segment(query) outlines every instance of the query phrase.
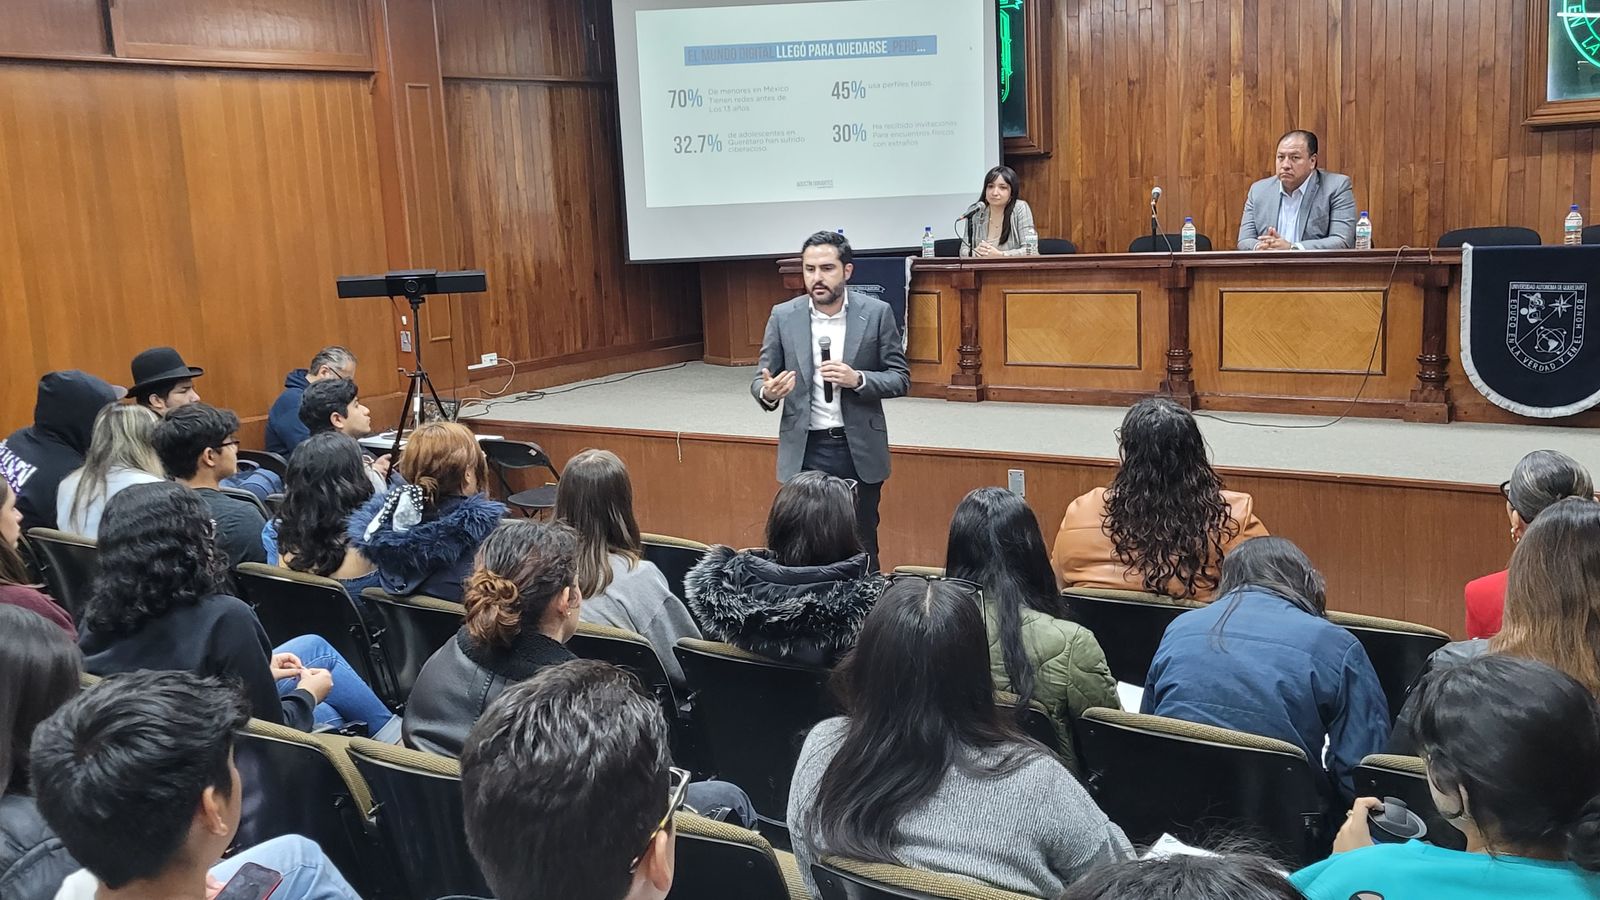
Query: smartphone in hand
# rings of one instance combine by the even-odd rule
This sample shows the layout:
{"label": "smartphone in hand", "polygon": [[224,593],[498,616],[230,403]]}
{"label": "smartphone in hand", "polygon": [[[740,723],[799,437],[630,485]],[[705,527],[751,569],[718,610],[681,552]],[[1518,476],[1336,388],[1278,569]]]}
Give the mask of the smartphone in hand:
{"label": "smartphone in hand", "polygon": [[282,880],[281,873],[254,863],[245,863],[225,885],[214,900],[267,900]]}

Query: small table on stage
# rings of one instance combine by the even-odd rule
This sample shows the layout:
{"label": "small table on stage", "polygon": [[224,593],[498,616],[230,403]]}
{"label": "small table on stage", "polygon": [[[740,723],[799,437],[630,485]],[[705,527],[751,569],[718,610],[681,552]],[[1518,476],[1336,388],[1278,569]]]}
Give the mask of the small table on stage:
{"label": "small table on stage", "polygon": [[[1001,400],[1123,406],[1155,393],[1165,393],[1194,408],[1255,412],[1386,417],[1432,422],[1452,421],[1530,422],[1488,404],[1468,382],[1460,361],[1459,249],[1145,254],[1083,254],[985,259],[916,258],[907,305],[907,348],[913,395],[964,401]],[[798,259],[778,262],[786,287],[801,291]]]}

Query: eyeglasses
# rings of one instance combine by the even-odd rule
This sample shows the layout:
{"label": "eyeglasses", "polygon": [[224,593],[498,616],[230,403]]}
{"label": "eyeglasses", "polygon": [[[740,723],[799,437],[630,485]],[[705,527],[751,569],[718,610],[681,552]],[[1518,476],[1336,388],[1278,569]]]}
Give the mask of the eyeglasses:
{"label": "eyeglasses", "polygon": [[224,441],[215,449],[221,450],[231,446],[237,447],[241,445],[241,441],[236,438],[231,438]]}
{"label": "eyeglasses", "polygon": [[1510,480],[1502,482],[1499,486],[1499,491],[1506,500],[1510,503],[1509,487],[1511,483]]}
{"label": "eyeglasses", "polygon": [[[681,809],[687,808],[685,802],[687,790],[690,780],[690,772],[674,767],[669,767],[669,804],[663,817],[647,836],[643,845],[646,851],[657,835],[665,829],[675,813]],[[629,872],[634,872],[645,854],[642,852],[630,862]]]}
{"label": "eyeglasses", "polygon": [[976,582],[965,579],[950,577],[940,574],[931,574],[907,572],[893,572],[887,576],[887,582],[891,585],[899,581],[909,579],[917,579],[927,582],[946,582],[966,591],[982,602],[982,585]]}

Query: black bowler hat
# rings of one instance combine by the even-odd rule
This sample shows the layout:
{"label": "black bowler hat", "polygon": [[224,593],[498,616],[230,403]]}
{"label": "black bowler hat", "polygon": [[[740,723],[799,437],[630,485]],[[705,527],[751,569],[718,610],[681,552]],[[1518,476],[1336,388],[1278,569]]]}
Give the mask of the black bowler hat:
{"label": "black bowler hat", "polygon": [[198,377],[204,373],[202,368],[187,366],[177,351],[170,347],[156,347],[144,351],[135,356],[131,363],[132,385],[128,390],[129,394],[137,397],[163,383]]}

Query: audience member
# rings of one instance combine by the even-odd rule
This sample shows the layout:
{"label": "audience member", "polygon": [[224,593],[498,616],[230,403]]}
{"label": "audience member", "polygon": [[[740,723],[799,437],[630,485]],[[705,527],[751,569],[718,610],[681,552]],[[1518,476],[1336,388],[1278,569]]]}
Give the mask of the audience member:
{"label": "audience member", "polygon": [[1067,888],[1059,900],[1304,900],[1272,860],[1259,856],[1230,853],[1208,856],[1182,854],[1133,860],[1098,867]]}
{"label": "audience member", "polygon": [[465,590],[466,619],[454,639],[438,649],[421,669],[410,695],[404,721],[404,743],[415,748],[452,756],[459,755],[469,731],[490,703],[510,685],[527,680],[546,667],[577,658],[565,645],[576,632],[582,595],[576,586],[577,535],[567,525],[508,519],[492,532],[479,547],[474,571]]}
{"label": "audience member", "polygon": [[23,529],[58,527],[56,513],[59,484],[69,473],[82,466],[90,445],[94,422],[101,409],[123,397],[125,392],[92,375],[77,370],[49,372],[40,379],[37,390],[33,424],[11,433],[0,445],[0,480],[5,480],[16,493]]}
{"label": "audience member", "polygon": [[275,900],[358,900],[358,896],[313,841],[292,834],[264,842],[219,862],[238,828],[244,802],[240,775],[232,757],[236,732],[244,727],[249,715],[235,691],[217,679],[165,672],[139,672],[110,678],[70,700],[36,728],[32,746],[32,767],[39,809],[67,849],[84,866],[64,881],[55,900],[131,900],[214,897],[247,862],[266,867],[282,877],[271,895]]}
{"label": "audience member", "polygon": [[266,562],[266,557],[261,538],[265,520],[255,505],[220,492],[221,482],[238,472],[239,420],[233,412],[197,402],[175,408],[165,416],[152,433],[152,442],[164,468],[179,484],[192,489],[203,501],[216,525],[216,541],[226,556],[229,569],[243,562]]}
{"label": "audience member", "polygon": [[1099,643],[1089,630],[1068,620],[1068,611],[1059,596],[1044,539],[1035,515],[1022,498],[1000,487],[985,487],[970,492],[956,510],[950,526],[946,562],[946,575],[978,584],[995,688],[1017,694],[1021,708],[1033,699],[1045,707],[1055,725],[1064,761],[1076,772],[1077,765],[1073,744],[1073,721],[1088,707],[1120,708],[1116,686]]}
{"label": "audience member", "polygon": [[578,660],[547,668],[534,678],[511,687],[492,704],[468,736],[460,765],[468,845],[495,896],[504,900],[559,898],[563,900],[662,900],[673,881],[675,836],[673,816],[685,803],[689,773],[671,767],[668,728],[660,708],[630,674],[600,661]]}
{"label": "audience member", "polygon": [[29,747],[36,726],[80,690],[81,656],[74,642],[63,635],[54,624],[27,609],[0,605],[0,688],[0,892],[6,900],[51,900],[66,877],[80,867],[45,823],[35,804],[30,777]]}
{"label": "audience member", "polygon": [[363,605],[361,591],[379,585],[376,568],[351,541],[347,527],[349,517],[372,497],[373,489],[365,474],[361,450],[353,438],[332,431],[308,437],[290,458],[286,478],[286,491],[275,516],[263,530],[262,540],[269,564],[339,580],[358,605]]}
{"label": "audience member", "polygon": [[685,578],[686,600],[708,636],[758,654],[813,665],[828,665],[853,645],[867,615],[884,586],[884,578],[873,568],[858,536],[851,482],[810,470],[794,476],[779,489],[766,523],[767,549],[736,552],[727,546],[714,546]]}
{"label": "audience member", "polygon": [[1466,851],[1451,850],[1418,841],[1373,846],[1366,816],[1383,802],[1370,796],[1356,801],[1334,843],[1334,856],[1293,874],[1291,881],[1311,900],[1346,900],[1353,897],[1425,897],[1431,900],[1522,897],[1561,900],[1600,897],[1600,743],[1600,713],[1590,689],[1567,674],[1539,662],[1496,654],[1446,670],[1421,689],[1415,729],[1437,811],[1466,836]]}
{"label": "audience member", "polygon": [[260,623],[248,605],[223,591],[224,561],[215,543],[211,520],[196,493],[173,484],[138,485],[121,492],[107,504],[99,545],[100,567],[95,578],[79,641],[88,671],[100,675],[143,669],[180,670],[203,676],[221,676],[242,682],[254,717],[308,731],[314,723],[336,725],[363,721],[379,740],[397,740],[399,723],[348,663],[322,637],[311,635],[298,637],[273,650]]}
{"label": "audience member", "polygon": [[1211,467],[1199,428],[1190,412],[1168,398],[1151,397],[1132,406],[1119,429],[1120,466],[1109,487],[1092,490],[1070,503],[1056,538],[1053,562],[1062,585],[1141,591],[1208,601],[1218,584],[1218,565],[1225,554],[1244,539],[1269,534],[1254,512],[1251,495],[1222,490],[1222,480]]}
{"label": "audience member", "polygon": [[203,375],[203,369],[187,365],[176,350],[170,347],[157,347],[143,351],[134,357],[131,364],[132,385],[127,392],[139,403],[163,417],[176,408],[199,402],[201,398],[194,386],[194,379]]}
{"label": "audience member", "polygon": [[90,445],[83,467],[71,473],[62,481],[57,497],[56,516],[60,529],[95,539],[106,500],[121,490],[135,484],[156,483],[164,480],[165,472],[151,442],[152,435],[159,418],[147,408],[137,405],[114,404],[103,408],[96,418]]}
{"label": "audience member", "polygon": [[354,380],[357,360],[353,353],[341,346],[330,346],[322,349],[313,357],[308,368],[293,370],[286,375],[283,392],[276,398],[269,411],[265,433],[265,448],[269,451],[287,457],[309,436],[309,431],[299,416],[302,394],[309,385],[328,379]]}
{"label": "audience member", "polygon": [[[1536,450],[1524,456],[1515,467],[1509,480],[1501,485],[1510,526],[1510,538],[1514,548],[1536,516],[1553,503],[1567,497],[1594,498],[1594,486],[1588,471],[1571,457],[1554,450]],[[1466,628],[1468,639],[1491,638],[1500,631],[1505,603],[1508,569],[1469,581],[1465,588]]]}
{"label": "audience member", "polygon": [[[1432,654],[1417,684],[1424,684],[1441,671],[1487,654],[1509,655],[1542,662],[1568,674],[1600,697],[1600,504],[1589,498],[1570,497],[1555,502],[1543,510],[1525,532],[1512,555],[1507,584],[1503,628],[1492,638],[1451,643]],[[1419,687],[1414,685],[1397,719],[1389,748],[1392,753],[1415,754]]]}
{"label": "audience member", "polygon": [[671,682],[680,689],[687,687],[672,648],[679,638],[701,638],[700,632],[683,602],[672,593],[664,576],[654,564],[644,559],[639,528],[633,512],[633,487],[624,463],[611,451],[590,449],[580,452],[568,462],[559,482],[554,515],[572,526],[578,534],[577,585],[584,598],[580,611],[581,620],[624,629],[644,636],[651,643]]}
{"label": "audience member", "polygon": [[351,517],[348,531],[357,548],[378,567],[380,585],[391,595],[421,594],[459,602],[479,545],[498,525],[507,508],[487,497],[487,461],[471,431],[457,423],[429,422],[412,431],[398,468],[406,484],[374,497]]}
{"label": "audience member", "polygon": [[[333,431],[346,435],[358,441],[372,433],[369,409],[360,402],[356,383],[346,379],[325,379],[308,387],[303,394],[299,415],[311,435]],[[372,483],[375,491],[384,490],[390,469],[390,458],[387,454],[375,459],[364,455],[368,467],[365,475]]]}
{"label": "audience member", "polygon": [[1389,713],[1383,689],[1361,643],[1350,631],[1326,620],[1325,582],[1300,549],[1287,539],[1270,537],[1245,540],[1224,559],[1218,600],[1206,607],[1181,614],[1168,626],[1149,669],[1141,711],[1278,739],[1298,746],[1315,768],[1324,765],[1342,803],[1354,797],[1353,771],[1365,755],[1381,752],[1389,736]]}
{"label": "audience member", "polygon": [[788,823],[799,868],[813,897],[819,896],[810,872],[812,863],[826,854],[961,875],[1031,896],[1054,897],[1096,864],[1132,857],[1132,848],[1120,828],[1109,821],[1075,778],[1054,755],[1022,736],[996,706],[983,620],[970,587],[957,582],[901,576],[894,579],[865,621],[858,644],[834,673],[846,717],[824,720],[810,732],[800,753],[788,800]]}
{"label": "audience member", "polygon": [[77,630],[70,614],[50,598],[40,591],[19,551],[21,536],[21,514],[17,509],[16,496],[5,479],[0,479],[0,604],[25,608],[45,617],[76,641]]}

